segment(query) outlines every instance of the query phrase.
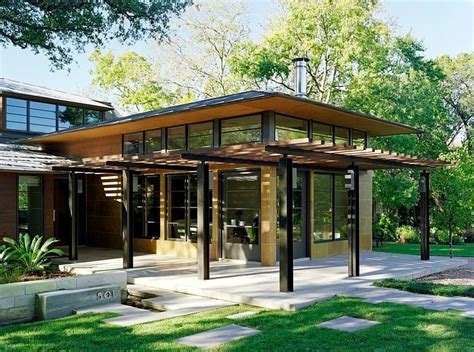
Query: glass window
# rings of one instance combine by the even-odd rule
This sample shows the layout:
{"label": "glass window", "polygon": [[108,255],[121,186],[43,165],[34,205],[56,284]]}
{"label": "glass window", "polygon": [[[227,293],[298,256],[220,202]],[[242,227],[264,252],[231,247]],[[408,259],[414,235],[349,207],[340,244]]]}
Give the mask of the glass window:
{"label": "glass window", "polygon": [[333,183],[332,175],[328,174],[316,174],[315,172],[314,177],[314,241],[333,240],[333,231],[332,210],[333,206],[332,197],[333,199],[332,190],[332,181]]}
{"label": "glass window", "polygon": [[155,129],[157,130],[146,131],[145,134],[145,153],[148,154],[161,151],[162,147],[162,138],[161,129]]}
{"label": "glass window", "polygon": [[194,124],[188,125],[188,149],[192,149],[208,147],[213,147],[213,122],[206,122],[204,123]]}
{"label": "glass window", "polygon": [[143,133],[141,132],[137,132],[135,133],[124,134],[123,137],[123,155],[131,155],[142,154],[143,152]]}
{"label": "glass window", "polygon": [[29,107],[30,121],[30,131],[37,132],[48,133],[56,131],[56,105],[52,104],[30,101]]}
{"label": "glass window", "polygon": [[334,239],[347,239],[348,224],[348,191],[345,187],[345,180],[344,175],[334,175],[335,191],[334,200],[335,224],[335,228]]}
{"label": "glass window", "polygon": [[82,108],[67,106],[58,106],[58,124],[59,130],[63,130],[69,128],[82,126],[84,123],[84,116]]}
{"label": "glass window", "polygon": [[19,130],[26,131],[27,129],[27,101],[25,100],[6,97],[6,128],[9,129]]}
{"label": "glass window", "polygon": [[146,211],[145,209],[146,223],[145,234],[147,238],[160,238],[160,180],[159,176],[147,176],[146,179]]}
{"label": "glass window", "polygon": [[185,150],[186,148],[186,130],[185,126],[181,126],[177,127],[167,128],[167,150],[169,151],[180,150]]}
{"label": "glass window", "polygon": [[160,189],[159,176],[153,176],[133,175],[133,182],[132,196],[133,208],[132,218],[133,230],[133,237],[138,238],[158,239],[160,236]]}
{"label": "glass window", "polygon": [[[168,203],[169,207],[168,222],[168,239],[197,242],[197,174],[188,174],[186,175],[168,175]],[[212,229],[212,190],[209,190],[209,213],[210,229]]]}
{"label": "glass window", "polygon": [[289,117],[277,114],[275,118],[275,122],[276,128],[275,136],[276,140],[288,140],[308,138],[308,126],[307,121],[301,119]]}
{"label": "glass window", "polygon": [[316,142],[321,141],[325,143],[332,143],[333,141],[333,127],[329,125],[313,122],[313,141]]}
{"label": "glass window", "polygon": [[366,133],[362,131],[356,130],[352,130],[352,144],[356,146],[366,147]]}
{"label": "glass window", "polygon": [[89,110],[85,109],[84,112],[85,124],[87,125],[96,124],[102,121],[102,113],[101,111],[93,110]]}
{"label": "glass window", "polygon": [[253,172],[232,172],[223,174],[224,189],[223,220],[225,227],[226,243],[251,244],[259,244],[259,225],[260,203],[260,184],[259,175]]}
{"label": "glass window", "polygon": [[335,127],[335,144],[349,144],[349,129],[340,127]]}
{"label": "glass window", "polygon": [[221,145],[228,145],[244,143],[251,143],[260,142],[262,138],[262,132],[261,115],[254,115],[250,116],[236,118],[221,120]]}
{"label": "glass window", "polygon": [[42,182],[42,176],[24,175],[18,175],[18,234],[28,234],[32,236],[39,235],[43,235],[43,205]]}

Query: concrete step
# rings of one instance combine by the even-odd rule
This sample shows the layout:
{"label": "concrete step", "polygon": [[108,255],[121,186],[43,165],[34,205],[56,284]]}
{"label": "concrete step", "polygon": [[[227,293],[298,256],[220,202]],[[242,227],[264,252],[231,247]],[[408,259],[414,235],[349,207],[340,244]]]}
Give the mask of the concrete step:
{"label": "concrete step", "polygon": [[172,292],[162,292],[162,296],[141,300],[144,307],[161,311],[175,311],[179,310],[200,311],[236,305],[234,303],[196,296],[183,294]]}

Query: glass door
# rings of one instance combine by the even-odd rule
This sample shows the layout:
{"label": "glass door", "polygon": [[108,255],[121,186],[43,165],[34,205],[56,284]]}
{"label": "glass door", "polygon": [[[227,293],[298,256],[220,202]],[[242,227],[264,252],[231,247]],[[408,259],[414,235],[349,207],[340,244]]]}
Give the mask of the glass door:
{"label": "glass door", "polygon": [[221,177],[222,181],[222,257],[225,258],[246,260],[253,261],[260,261],[260,206],[261,202],[260,197],[260,175],[258,171],[247,171],[243,172],[223,172]]}

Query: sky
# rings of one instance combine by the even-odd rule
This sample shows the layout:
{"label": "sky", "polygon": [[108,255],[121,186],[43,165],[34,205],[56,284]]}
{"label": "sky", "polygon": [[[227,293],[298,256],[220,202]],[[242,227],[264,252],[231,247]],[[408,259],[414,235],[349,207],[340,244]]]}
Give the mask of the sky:
{"label": "sky", "polygon": [[[426,57],[433,58],[445,54],[454,56],[461,52],[474,52],[474,0],[384,0],[382,4],[383,8],[381,15],[384,19],[389,19],[397,24],[397,29],[400,34],[409,32],[416,38],[422,41],[426,49]],[[93,89],[89,72],[93,68],[88,58],[93,48],[89,46],[84,54],[79,53],[75,55],[76,62],[71,65],[69,71],[64,70],[51,72],[49,63],[46,57],[42,55],[36,55],[28,50],[24,50],[13,47],[0,48],[0,77],[8,78],[61,90],[90,96]],[[276,0],[246,0],[249,11],[252,15],[251,22],[251,31],[257,36],[262,34],[271,17],[280,11]],[[145,55],[150,43],[141,42],[132,47],[125,47],[116,42],[110,42],[103,49],[111,49],[116,52],[123,52],[127,50],[135,50]]]}

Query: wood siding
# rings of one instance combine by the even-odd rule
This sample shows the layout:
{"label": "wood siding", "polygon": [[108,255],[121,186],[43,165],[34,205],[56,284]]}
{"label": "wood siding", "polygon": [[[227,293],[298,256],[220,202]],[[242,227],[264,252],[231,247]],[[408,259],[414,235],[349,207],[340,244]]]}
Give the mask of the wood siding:
{"label": "wood siding", "polygon": [[16,237],[16,221],[17,223],[16,214],[17,202],[16,189],[17,175],[14,173],[0,173],[0,191],[2,203],[2,206],[0,206],[0,240],[4,237]]}
{"label": "wood siding", "polygon": [[57,143],[45,146],[46,151],[79,158],[96,158],[103,159],[112,156],[120,156],[122,153],[122,135],[114,135],[116,136],[111,136],[77,141],[64,143]]}
{"label": "wood siding", "polygon": [[86,181],[87,198],[86,205],[86,215],[87,219],[86,228],[86,243],[88,246],[109,248],[122,249],[121,220],[121,180],[119,176],[102,176],[88,175]]}

